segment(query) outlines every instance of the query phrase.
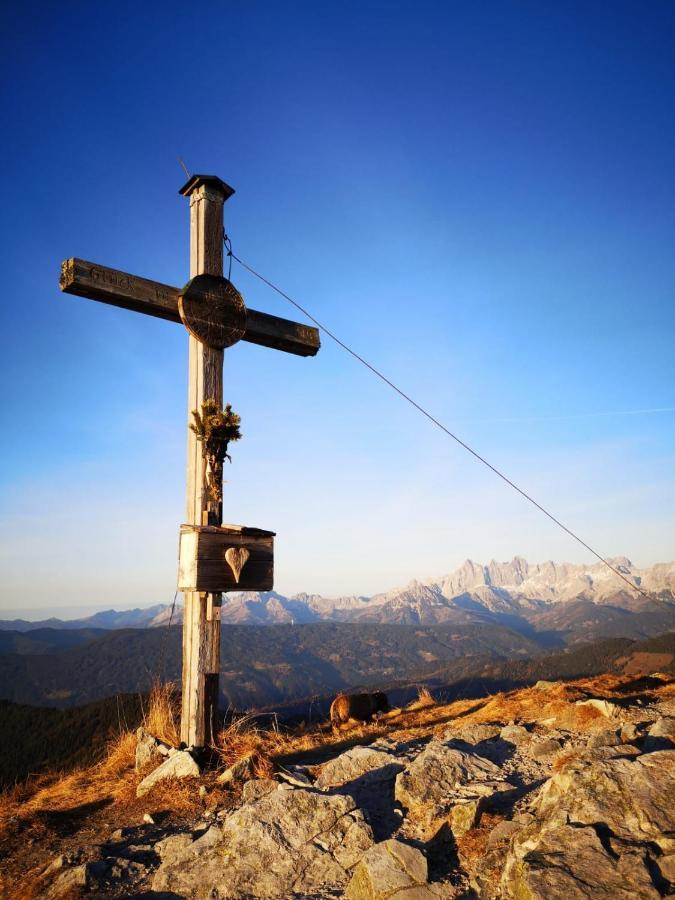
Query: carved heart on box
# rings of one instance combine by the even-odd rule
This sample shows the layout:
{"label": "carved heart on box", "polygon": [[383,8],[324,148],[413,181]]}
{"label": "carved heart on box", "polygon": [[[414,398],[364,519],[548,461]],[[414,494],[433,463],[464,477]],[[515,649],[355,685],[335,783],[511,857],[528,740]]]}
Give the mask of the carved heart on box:
{"label": "carved heart on box", "polygon": [[232,570],[236,582],[239,583],[240,574],[249,558],[250,554],[246,548],[238,547],[231,547],[226,550],[225,557],[226,560]]}

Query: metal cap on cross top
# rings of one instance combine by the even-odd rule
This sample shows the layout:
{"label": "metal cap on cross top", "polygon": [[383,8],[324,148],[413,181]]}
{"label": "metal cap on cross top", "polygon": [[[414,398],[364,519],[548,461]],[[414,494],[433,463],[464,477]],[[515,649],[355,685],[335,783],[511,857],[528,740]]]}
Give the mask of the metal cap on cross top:
{"label": "metal cap on cross top", "polygon": [[213,187],[222,193],[225,201],[235,193],[235,189],[216,176],[199,174],[196,174],[191,176],[187,182],[178,192],[184,196],[190,196],[194,190],[203,185]]}

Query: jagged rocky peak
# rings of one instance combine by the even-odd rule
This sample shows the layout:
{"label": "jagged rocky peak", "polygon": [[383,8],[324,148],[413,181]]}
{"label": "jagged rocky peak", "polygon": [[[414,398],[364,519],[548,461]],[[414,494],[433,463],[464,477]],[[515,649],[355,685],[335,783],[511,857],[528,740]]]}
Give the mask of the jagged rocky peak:
{"label": "jagged rocky peak", "polygon": [[458,569],[443,578],[440,583],[444,595],[449,596],[458,595],[479,586],[488,584],[487,578],[486,567],[471,560],[467,559]]}
{"label": "jagged rocky peak", "polygon": [[528,576],[529,572],[529,564],[523,557],[514,557],[512,562],[502,563],[492,560],[487,567],[487,574],[486,583],[496,586],[517,585],[521,584]]}

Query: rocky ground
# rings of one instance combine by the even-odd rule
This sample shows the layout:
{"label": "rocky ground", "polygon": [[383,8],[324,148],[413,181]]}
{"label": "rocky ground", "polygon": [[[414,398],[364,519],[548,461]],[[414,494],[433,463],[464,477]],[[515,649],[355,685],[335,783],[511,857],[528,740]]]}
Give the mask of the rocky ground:
{"label": "rocky ground", "polygon": [[[82,895],[169,898],[393,898],[411,900],[426,898],[654,898],[675,895],[675,680],[666,676],[634,678],[607,676],[590,682],[550,683],[480,701],[465,701],[445,706],[426,704],[398,713],[362,732],[352,747],[342,734],[338,744],[276,760],[268,778],[253,777],[256,768],[244,759],[218,778],[227,802],[218,802],[199,781],[204,778],[186,751],[173,751],[142,733],[138,748],[139,775],[128,825],[113,830],[101,840],[58,853],[34,868],[25,884],[4,885],[9,896],[73,897]],[[188,779],[206,798],[200,813],[182,821],[157,821],[152,797],[163,774],[172,785]]]}

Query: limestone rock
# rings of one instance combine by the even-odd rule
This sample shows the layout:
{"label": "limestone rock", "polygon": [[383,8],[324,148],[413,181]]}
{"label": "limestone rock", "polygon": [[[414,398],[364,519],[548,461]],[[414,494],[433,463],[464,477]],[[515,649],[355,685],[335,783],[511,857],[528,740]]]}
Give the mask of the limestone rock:
{"label": "limestone rock", "polygon": [[661,717],[649,728],[648,735],[652,737],[667,737],[671,739],[671,741],[675,741],[675,718],[671,717]]}
{"label": "limestone rock", "polygon": [[352,781],[369,772],[380,769],[385,769],[389,777],[393,777],[404,768],[400,760],[389,752],[368,747],[356,746],[325,764],[315,782],[317,788],[327,788]]}
{"label": "limestone rock", "polygon": [[264,778],[262,779],[253,779],[245,783],[242,790],[242,796],[244,803],[252,803],[275,790],[279,787],[279,783],[272,779]]}
{"label": "limestone rock", "polygon": [[373,844],[372,831],[351,797],[337,795],[333,796],[309,789],[275,790],[254,803],[245,805],[187,846],[163,849],[162,863],[153,880],[152,890],[170,892],[192,900],[200,900],[217,896],[232,898],[272,898],[339,888],[348,882],[350,871]]}
{"label": "limestone rock", "polygon": [[551,761],[561,749],[561,742],[553,738],[544,740],[533,741],[526,745],[525,750],[526,755],[533,759],[540,761]]}
{"label": "limestone rock", "polygon": [[563,897],[572,900],[647,900],[661,896],[651,881],[645,849],[616,857],[608,852],[594,828],[590,826],[578,827],[563,823],[542,831],[537,822],[516,836],[513,848],[507,860],[501,884],[503,896],[531,900],[549,900]]}
{"label": "limestone rock", "polygon": [[331,792],[350,796],[367,817],[373,831],[374,839],[379,842],[391,837],[400,825],[400,810],[395,807],[394,787],[396,777],[404,768],[404,761],[390,751],[394,748],[355,747],[325,765],[316,782],[316,786]]}
{"label": "limestone rock", "polygon": [[665,749],[669,749],[675,745],[675,718],[669,717],[660,717],[649,729],[643,745],[644,752],[651,752],[655,750]]}
{"label": "limestone rock", "polygon": [[524,726],[513,724],[502,728],[500,732],[500,737],[504,740],[516,746],[518,746],[532,739],[532,735]]}
{"label": "limestone rock", "polygon": [[43,896],[48,900],[59,900],[79,896],[81,892],[85,891],[89,884],[89,878],[86,863],[65,869],[52,883]]}
{"label": "limestone rock", "polygon": [[457,789],[470,784],[474,787],[475,783],[499,780],[501,771],[495,764],[480,756],[466,752],[438,741],[432,741],[396,779],[395,796],[398,801],[409,810],[421,806],[448,803],[456,793]]}
{"label": "limestone rock", "polygon": [[427,884],[427,860],[420,851],[395,839],[390,839],[377,844],[366,853],[355,869],[352,879],[345,892],[345,897],[349,900],[387,900],[387,898],[424,898],[433,896]]}
{"label": "limestone rock", "polygon": [[589,737],[587,746],[592,749],[595,748],[621,745],[622,741],[620,734],[615,730],[605,730],[594,733]]}
{"label": "limestone rock", "polygon": [[457,726],[453,725],[447,728],[442,737],[443,741],[458,740],[474,745],[484,741],[496,738],[500,735],[501,726],[492,725],[480,723]]}
{"label": "limestone rock", "polygon": [[659,751],[632,758],[572,760],[550,779],[540,793],[537,806],[538,816],[576,825],[591,825],[602,823],[616,836],[631,841],[655,841],[675,830],[675,806],[669,798],[675,797],[675,754],[671,751]]}
{"label": "limestone rock", "polygon": [[630,742],[638,740],[640,736],[640,731],[637,725],[631,722],[623,724],[620,730],[620,735],[622,742]]}
{"label": "limestone rock", "polygon": [[152,762],[158,764],[169,754],[169,747],[165,744],[154,737],[142,726],[136,730],[137,741],[135,759],[135,771],[138,772],[145,770]]}
{"label": "limestone rock", "polygon": [[484,803],[484,797],[478,796],[479,797],[468,798],[460,800],[453,805],[448,816],[448,823],[455,839],[459,837],[476,826],[479,822]]}
{"label": "limestone rock", "polygon": [[674,851],[675,811],[670,798],[675,797],[675,752],[661,751],[635,756],[609,756],[627,750],[637,753],[636,747],[602,747],[588,752],[580,758],[570,760],[545,784],[531,808],[535,818],[513,837],[504,868],[501,889],[503,897],[542,900],[554,897],[585,898],[656,898],[668,878],[669,856]]}
{"label": "limestone rock", "polygon": [[254,777],[253,764],[253,756],[245,756],[238,760],[231,766],[218,776],[217,781],[221,784],[227,784],[236,782],[247,781]]}
{"label": "limestone rock", "polygon": [[167,758],[164,762],[141,781],[136,790],[137,797],[142,797],[155,787],[160,781],[172,778],[178,779],[199,777],[200,773],[199,767],[188,751],[180,751]]}
{"label": "limestone rock", "polygon": [[191,833],[179,833],[170,835],[161,840],[156,842],[154,846],[155,851],[163,861],[175,858],[188,848],[192,844],[195,839]]}

